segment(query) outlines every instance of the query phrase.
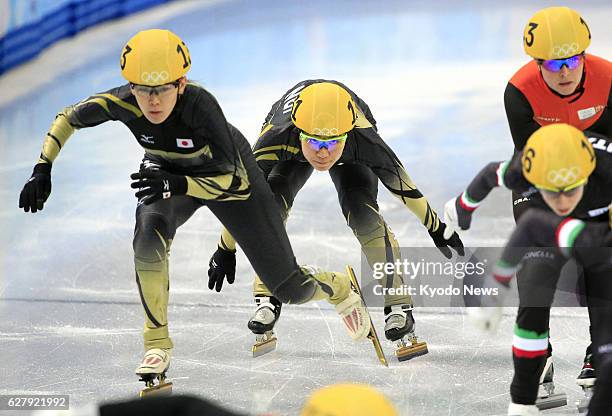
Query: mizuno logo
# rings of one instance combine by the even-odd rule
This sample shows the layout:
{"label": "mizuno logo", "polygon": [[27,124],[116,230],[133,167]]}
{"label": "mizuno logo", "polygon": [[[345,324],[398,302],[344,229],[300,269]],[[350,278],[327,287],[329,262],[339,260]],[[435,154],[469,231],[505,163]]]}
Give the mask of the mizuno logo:
{"label": "mizuno logo", "polygon": [[140,138],[140,141],[144,143],[150,144],[154,144],[155,143],[153,139],[154,139],[154,136],[147,136],[143,134],[142,134]]}

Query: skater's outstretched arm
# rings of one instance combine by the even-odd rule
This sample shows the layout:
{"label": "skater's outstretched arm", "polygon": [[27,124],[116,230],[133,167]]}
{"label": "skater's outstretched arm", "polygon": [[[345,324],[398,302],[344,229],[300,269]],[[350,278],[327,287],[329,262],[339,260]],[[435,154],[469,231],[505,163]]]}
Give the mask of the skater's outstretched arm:
{"label": "skater's outstretched arm", "polygon": [[463,245],[457,233],[447,228],[445,224],[440,220],[437,214],[409,176],[401,162],[395,154],[373,129],[368,129],[361,138],[358,127],[355,134],[358,145],[353,152],[357,153],[357,158],[371,168],[388,190],[401,201],[419,220],[426,228],[434,243],[447,258],[451,257],[451,246],[460,256],[464,254]]}
{"label": "skater's outstretched arm", "polygon": [[118,120],[120,116],[126,119],[141,117],[142,113],[138,108],[129,91],[129,86],[125,85],[90,97],[74,105],[67,107],[57,114],[44,140],[42,149],[32,174],[24,186],[19,199],[19,207],[25,211],[35,213],[42,209],[51,192],[51,169],[54,162],[70,137],[78,129],[95,126],[110,120]]}
{"label": "skater's outstretched arm", "polygon": [[473,213],[495,187],[503,187],[527,196],[538,192],[523,176],[521,163],[522,153],[516,152],[510,161],[492,162],[488,163],[474,178],[463,193],[457,197],[450,200],[445,204],[445,221],[454,227],[466,230],[470,229]]}

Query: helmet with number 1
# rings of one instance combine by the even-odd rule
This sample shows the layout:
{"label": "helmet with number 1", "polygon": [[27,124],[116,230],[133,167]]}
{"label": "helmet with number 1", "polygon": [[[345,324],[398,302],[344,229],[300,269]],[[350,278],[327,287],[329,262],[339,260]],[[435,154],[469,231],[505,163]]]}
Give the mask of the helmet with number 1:
{"label": "helmet with number 1", "polygon": [[337,384],[322,388],[316,391],[311,395],[302,409],[300,416],[398,416],[398,412],[390,401],[382,394],[368,385],[362,384]]}
{"label": "helmet with number 1", "polygon": [[138,33],[127,42],[123,49],[120,59],[120,64],[123,77],[131,83],[149,86],[158,86],[176,81],[187,73],[191,66],[191,60],[188,48],[178,36],[169,30],[149,29]]}
{"label": "helmet with number 1", "polygon": [[295,126],[307,134],[316,136],[329,137],[342,135],[354,128],[356,121],[356,105],[348,91],[335,83],[327,82],[320,82],[309,85],[302,90],[293,105],[291,117]]}
{"label": "helmet with number 1", "polygon": [[578,12],[566,7],[549,7],[539,11],[531,17],[524,30],[523,39],[524,50],[527,54],[536,59],[548,60],[563,59],[583,53],[591,43],[591,36],[589,28]]}
{"label": "helmet with number 1", "polygon": [[594,151],[591,144],[580,130],[570,125],[559,123],[541,127],[530,136],[523,151],[522,160],[522,169],[524,177],[531,183],[538,188],[556,192],[567,190],[583,185],[594,170],[596,162]]}

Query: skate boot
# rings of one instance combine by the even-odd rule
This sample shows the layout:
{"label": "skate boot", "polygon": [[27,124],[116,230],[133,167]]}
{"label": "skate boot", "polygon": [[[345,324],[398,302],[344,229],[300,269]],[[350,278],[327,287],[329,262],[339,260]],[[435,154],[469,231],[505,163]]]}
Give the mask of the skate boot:
{"label": "skate boot", "polygon": [[544,410],[563,406],[567,405],[567,395],[564,393],[555,393],[555,386],[553,381],[554,371],[552,356],[548,356],[546,362],[544,369],[540,378],[540,382],[538,394],[538,398],[536,400],[536,405],[540,410]]}
{"label": "skate boot", "polygon": [[248,327],[256,336],[255,344],[252,347],[252,352],[254,358],[275,350],[277,343],[277,339],[273,330],[274,326],[280,315],[282,303],[273,297],[256,296],[255,300],[257,308],[253,316],[248,323]]}
{"label": "skate boot", "polygon": [[412,314],[413,305],[396,305],[389,307],[385,307],[385,337],[394,343],[396,347],[395,354],[399,361],[406,361],[411,359],[428,353],[427,342],[418,342],[417,338],[414,332],[415,324]]}
{"label": "skate boot", "polygon": [[593,391],[596,379],[595,374],[595,370],[593,366],[593,357],[591,352],[587,351],[587,355],[585,357],[583,366],[579,375],[576,380],[576,382],[582,389],[585,396],[576,403],[578,410],[580,414],[586,414]]}
{"label": "skate boot", "polygon": [[527,405],[511,403],[509,404],[507,416],[535,416],[540,415],[540,412],[536,405]]}
{"label": "skate boot", "polygon": [[169,395],[172,390],[172,382],[166,381],[166,373],[170,365],[171,349],[152,348],[145,352],[142,362],[134,372],[140,377],[140,381],[144,381],[146,386],[140,393],[141,398],[153,395]]}

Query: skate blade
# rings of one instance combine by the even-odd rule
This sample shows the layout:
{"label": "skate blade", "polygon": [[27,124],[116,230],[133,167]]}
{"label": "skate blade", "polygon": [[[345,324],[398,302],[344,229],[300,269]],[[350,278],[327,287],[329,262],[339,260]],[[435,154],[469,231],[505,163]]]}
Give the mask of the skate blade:
{"label": "skate blade", "polygon": [[274,337],[262,342],[257,343],[252,346],[252,352],[253,358],[266,354],[275,350],[277,345],[277,339],[278,338]]}
{"label": "skate blade", "polygon": [[[388,362],[385,355],[374,325],[368,310],[368,318],[370,322],[370,330],[367,337],[372,343],[375,349],[376,354],[378,359],[380,363],[386,367],[388,367]],[[361,299],[361,300],[367,311],[367,306],[364,301],[360,287],[353,269],[350,265],[346,265],[346,270],[350,280],[351,284]]]}
{"label": "skate blade", "polygon": [[579,415],[586,415],[588,411],[589,403],[591,401],[584,399],[580,399],[582,400],[577,401],[576,406],[577,404],[577,409],[579,413]]}
{"label": "skate blade", "polygon": [[158,396],[166,396],[171,395],[172,391],[172,382],[161,382],[160,384],[148,387],[140,391],[139,397],[144,398]]}
{"label": "skate blade", "polygon": [[426,342],[418,342],[413,344],[398,348],[395,352],[396,356],[400,362],[409,360],[416,357],[428,354],[428,348]]}
{"label": "skate blade", "polygon": [[535,405],[539,410],[543,410],[555,408],[567,405],[567,395],[564,393],[559,393],[557,394],[553,394],[549,396],[545,397],[541,397],[537,399]]}

